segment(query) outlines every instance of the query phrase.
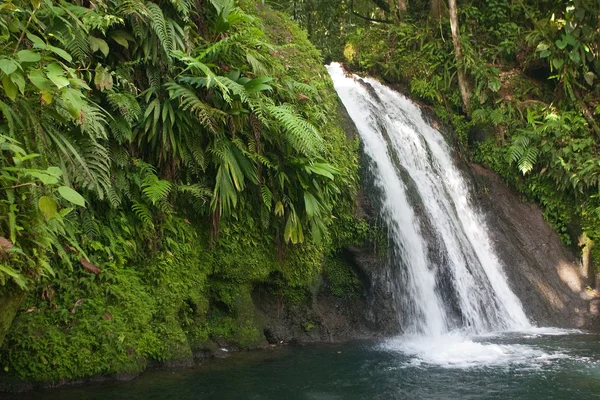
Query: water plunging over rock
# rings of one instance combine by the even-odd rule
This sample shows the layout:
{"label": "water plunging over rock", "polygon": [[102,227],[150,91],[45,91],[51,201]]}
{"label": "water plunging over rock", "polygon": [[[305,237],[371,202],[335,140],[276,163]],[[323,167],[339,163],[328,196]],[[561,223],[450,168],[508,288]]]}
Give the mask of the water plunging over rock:
{"label": "water plunging over rock", "polygon": [[387,223],[391,241],[390,266],[386,279],[394,298],[400,323],[405,334],[436,336],[458,329],[473,334],[493,331],[523,329],[531,326],[520,302],[511,289],[488,236],[485,222],[470,202],[469,188],[452,158],[451,151],[442,134],[425,122],[418,107],[408,99],[374,80],[348,77],[337,63],[328,67],[337,92],[357,127],[380,200],[380,213]]}

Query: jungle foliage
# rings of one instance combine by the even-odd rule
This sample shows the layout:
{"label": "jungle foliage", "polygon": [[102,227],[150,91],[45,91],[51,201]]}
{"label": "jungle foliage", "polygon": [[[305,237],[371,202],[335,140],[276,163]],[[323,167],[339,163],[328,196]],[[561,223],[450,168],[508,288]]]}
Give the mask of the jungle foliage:
{"label": "jungle foliage", "polygon": [[306,34],[284,16],[252,2],[235,3],[231,0],[98,0],[94,1],[8,0],[0,5],[0,293],[28,293],[2,345],[0,334],[0,364],[5,371],[32,380],[54,380],[90,375],[140,371],[150,358],[163,361],[185,357],[215,341],[228,341],[246,347],[264,340],[250,297],[256,284],[274,281],[276,295],[285,296],[286,288],[309,290],[322,267],[324,256],[335,252],[330,233],[341,228],[334,220],[350,221],[357,176],[356,143],[348,140],[338,126],[337,101],[318,51],[307,41]]}
{"label": "jungle foliage", "polygon": [[[559,2],[542,0],[492,1],[465,0],[457,3],[462,59],[459,63],[454,54],[447,3],[438,1],[346,0],[329,1],[305,0],[283,2],[283,8],[298,15],[297,20],[307,28],[312,39],[326,55],[346,62],[350,69],[377,76],[385,81],[402,85],[405,90],[432,107],[439,117],[452,126],[457,134],[456,144],[463,157],[483,163],[497,172],[528,199],[542,205],[546,218],[557,229],[565,243],[577,245],[583,233],[595,241],[600,240],[600,146],[600,0],[574,0]],[[461,100],[458,74],[462,70],[467,74],[471,97],[468,109]],[[595,247],[595,259],[600,261],[600,252]],[[395,11],[405,7],[399,17]]]}

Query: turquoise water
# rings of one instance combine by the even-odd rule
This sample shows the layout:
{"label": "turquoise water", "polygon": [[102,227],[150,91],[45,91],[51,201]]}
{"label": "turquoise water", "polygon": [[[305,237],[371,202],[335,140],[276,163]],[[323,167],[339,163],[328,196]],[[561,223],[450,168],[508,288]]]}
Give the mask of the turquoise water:
{"label": "turquoise water", "polygon": [[83,386],[17,395],[15,399],[169,399],[313,399],[317,400],[356,399],[581,399],[600,398],[600,337],[596,335],[576,334],[563,334],[559,331],[550,331],[550,335],[532,332],[466,339],[457,335],[434,339],[416,340],[399,339],[380,342],[356,342],[339,345],[321,345],[291,346],[260,351],[236,353],[224,360],[215,360],[192,369],[149,371],[133,381],[91,384]]}

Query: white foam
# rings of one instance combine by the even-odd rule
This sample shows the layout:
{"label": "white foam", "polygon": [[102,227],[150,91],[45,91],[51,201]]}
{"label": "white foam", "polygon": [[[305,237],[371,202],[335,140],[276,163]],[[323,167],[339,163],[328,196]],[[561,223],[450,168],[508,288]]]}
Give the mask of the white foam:
{"label": "white foam", "polygon": [[444,368],[455,368],[459,369],[493,367],[517,365],[528,368],[538,368],[559,359],[567,358],[569,355],[559,352],[549,352],[531,345],[515,344],[499,344],[481,341],[479,337],[470,338],[454,333],[434,337],[412,336],[403,336],[388,340],[379,345],[381,349],[387,351],[399,352],[409,357],[409,363],[414,366],[426,364],[438,366]]}

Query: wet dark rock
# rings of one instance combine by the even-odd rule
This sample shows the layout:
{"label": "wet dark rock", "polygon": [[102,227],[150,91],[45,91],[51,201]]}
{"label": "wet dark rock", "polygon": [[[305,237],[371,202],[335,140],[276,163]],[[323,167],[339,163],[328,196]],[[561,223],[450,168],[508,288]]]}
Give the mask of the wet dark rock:
{"label": "wet dark rock", "polygon": [[512,288],[521,301],[527,314],[537,325],[598,330],[600,326],[595,292],[587,291],[579,263],[572,251],[562,244],[557,234],[543,218],[541,209],[535,205],[523,202],[518,194],[506,186],[500,177],[480,166],[473,164],[468,168],[476,189],[476,202],[482,209],[487,219],[488,231],[495,245],[496,251],[502,262]]}

